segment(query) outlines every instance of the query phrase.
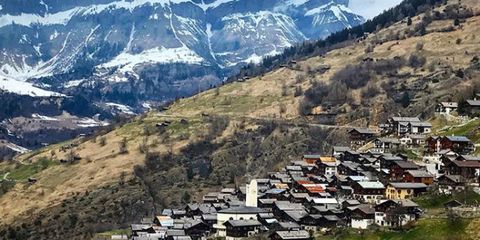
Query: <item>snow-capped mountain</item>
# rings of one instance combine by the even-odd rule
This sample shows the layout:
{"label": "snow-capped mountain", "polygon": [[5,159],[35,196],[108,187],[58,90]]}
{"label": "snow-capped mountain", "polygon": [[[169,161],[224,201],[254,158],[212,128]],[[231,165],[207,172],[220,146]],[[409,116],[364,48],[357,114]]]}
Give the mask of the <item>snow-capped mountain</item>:
{"label": "snow-capped mountain", "polygon": [[360,24],[365,19],[348,9],[348,0],[148,0],[0,0],[0,89],[28,95],[73,95],[80,91],[93,99],[131,104],[147,100],[164,100],[189,95],[200,90],[219,83],[225,75],[248,63],[261,61],[262,57],[280,53],[283,49],[301,41],[326,37],[331,33]]}

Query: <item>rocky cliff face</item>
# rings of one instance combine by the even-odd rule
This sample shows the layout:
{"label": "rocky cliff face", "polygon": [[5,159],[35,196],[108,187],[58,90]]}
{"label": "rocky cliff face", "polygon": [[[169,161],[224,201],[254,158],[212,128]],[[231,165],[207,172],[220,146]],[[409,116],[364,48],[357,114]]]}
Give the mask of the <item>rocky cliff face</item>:
{"label": "rocky cliff face", "polygon": [[[43,96],[60,92],[66,94],[82,93],[97,100],[122,102],[132,105],[148,100],[160,101],[188,95],[222,82],[223,77],[247,63],[260,61],[263,56],[280,53],[283,49],[304,40],[322,38],[333,32],[362,23],[364,19],[348,9],[348,0],[264,0],[260,1],[232,0],[72,0],[65,1],[51,0],[23,1],[19,0],[0,0],[0,88],[13,92],[19,92],[11,85],[18,85],[20,81],[30,81],[23,94]],[[41,92],[42,88],[52,92]]]}

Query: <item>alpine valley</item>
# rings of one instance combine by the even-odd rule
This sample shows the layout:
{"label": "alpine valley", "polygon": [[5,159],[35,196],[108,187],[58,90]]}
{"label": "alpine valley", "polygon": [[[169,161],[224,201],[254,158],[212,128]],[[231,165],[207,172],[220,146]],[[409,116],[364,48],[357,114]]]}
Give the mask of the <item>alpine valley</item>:
{"label": "alpine valley", "polygon": [[[0,139],[7,139],[6,143],[0,143],[0,157],[9,156],[23,148],[34,149],[40,146],[66,140],[79,134],[90,133],[94,127],[104,126],[118,114],[129,115],[145,111],[175,99],[192,95],[222,83],[243,66],[252,63],[259,63],[263,57],[282,53],[284,49],[304,41],[320,39],[340,30],[364,23],[364,18],[348,9],[348,0],[147,0],[0,0],[0,98],[4,106],[0,112]],[[26,127],[24,122],[34,122]]]}

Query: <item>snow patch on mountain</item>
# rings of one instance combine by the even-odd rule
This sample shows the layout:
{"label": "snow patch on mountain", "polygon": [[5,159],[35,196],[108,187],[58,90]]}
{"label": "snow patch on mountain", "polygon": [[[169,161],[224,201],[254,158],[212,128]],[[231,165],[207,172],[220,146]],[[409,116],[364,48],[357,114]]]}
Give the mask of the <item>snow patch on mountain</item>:
{"label": "snow patch on mountain", "polygon": [[[176,48],[165,48],[164,46],[147,50],[146,50],[138,54],[133,54],[128,52],[124,52],[119,55],[112,60],[106,63],[102,64],[98,67],[99,69],[104,68],[110,69],[111,68],[118,68],[117,72],[124,74],[127,73],[135,73],[134,69],[137,65],[144,64],[169,63],[178,63],[201,64],[205,60],[193,51],[185,46],[180,47]],[[118,81],[124,81],[127,79],[121,79],[115,78],[111,80]]]}
{"label": "snow patch on mountain", "polygon": [[2,76],[0,74],[0,90],[21,95],[26,95],[36,97],[44,97],[57,96],[55,97],[65,96],[65,95],[58,93],[50,91],[49,91],[36,87],[32,84],[28,82],[20,81],[8,77]]}

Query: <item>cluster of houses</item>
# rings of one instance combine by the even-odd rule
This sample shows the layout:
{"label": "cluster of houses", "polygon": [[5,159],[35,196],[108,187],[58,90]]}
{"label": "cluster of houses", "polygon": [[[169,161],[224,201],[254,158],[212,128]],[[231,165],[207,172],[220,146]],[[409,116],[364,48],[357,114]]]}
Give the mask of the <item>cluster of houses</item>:
{"label": "cluster of houses", "polygon": [[[240,239],[258,234],[263,234],[271,239],[295,240],[312,239],[315,234],[325,234],[337,227],[348,227],[356,229],[367,229],[374,225],[385,228],[398,228],[415,221],[421,216],[422,210],[412,199],[426,192],[433,187],[446,194],[462,190],[469,184],[478,183],[480,175],[480,157],[470,155],[475,149],[474,144],[466,136],[431,136],[432,125],[415,117],[392,117],[384,124],[380,125],[380,133],[364,128],[354,128],[349,131],[351,147],[333,147],[332,153],[328,156],[313,154],[305,154],[301,160],[292,162],[280,171],[270,173],[265,178],[252,180],[245,186],[237,186],[206,194],[200,203],[192,203],[178,209],[164,209],[161,214],[152,219],[145,219],[139,224],[131,224],[132,240],[171,239],[205,239],[209,237],[216,237],[231,240]],[[397,150],[402,147],[422,149],[425,155],[422,161],[414,161]]]}

